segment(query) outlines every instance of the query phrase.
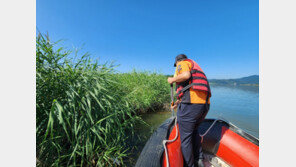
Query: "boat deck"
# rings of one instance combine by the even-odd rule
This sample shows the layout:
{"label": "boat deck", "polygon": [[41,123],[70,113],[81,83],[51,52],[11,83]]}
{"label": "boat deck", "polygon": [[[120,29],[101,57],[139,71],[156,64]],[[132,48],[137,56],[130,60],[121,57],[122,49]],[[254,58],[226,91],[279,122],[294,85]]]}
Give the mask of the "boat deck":
{"label": "boat deck", "polygon": [[229,165],[223,161],[223,160],[216,156],[208,153],[204,153],[204,166],[207,167],[230,167],[230,165]]}

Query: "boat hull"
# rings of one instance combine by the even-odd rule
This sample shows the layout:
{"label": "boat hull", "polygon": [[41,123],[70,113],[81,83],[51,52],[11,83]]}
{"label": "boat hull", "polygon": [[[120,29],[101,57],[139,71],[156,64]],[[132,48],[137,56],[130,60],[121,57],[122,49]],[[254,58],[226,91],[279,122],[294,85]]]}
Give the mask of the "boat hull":
{"label": "boat hull", "polygon": [[[222,120],[210,119],[205,119],[199,127],[199,133],[204,134],[215,121],[215,123],[205,136],[203,138],[202,147],[204,152],[211,155],[216,156],[230,166],[236,167],[237,166],[259,166],[259,140],[237,127],[232,124]],[[165,121],[156,131],[155,131],[146,144],[139,157],[136,164],[136,167],[140,166],[143,167],[156,167],[167,166],[166,162],[166,158],[162,141],[169,139],[169,140],[174,138],[176,134],[176,128],[174,125],[174,119],[173,117]],[[170,166],[170,167],[177,166],[183,166],[183,159],[181,149],[180,134],[175,142],[166,144]],[[153,162],[150,160],[153,159]]]}
{"label": "boat hull", "polygon": [[[202,147],[204,151],[215,155],[223,160],[228,164],[233,167],[242,166],[246,167],[251,166],[255,167],[259,165],[259,140],[240,129],[232,124],[226,122],[222,120],[218,120],[210,131],[205,135],[203,140]],[[200,125],[199,130],[201,134],[205,132],[210,126],[214,121],[214,119],[207,119]]]}

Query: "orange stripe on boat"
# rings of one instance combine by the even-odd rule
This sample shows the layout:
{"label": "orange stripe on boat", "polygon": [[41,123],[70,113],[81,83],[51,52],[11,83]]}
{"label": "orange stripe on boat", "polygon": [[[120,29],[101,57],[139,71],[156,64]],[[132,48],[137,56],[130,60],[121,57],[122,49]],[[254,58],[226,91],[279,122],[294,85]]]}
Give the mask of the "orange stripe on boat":
{"label": "orange stripe on boat", "polygon": [[[168,151],[169,163],[170,167],[183,167],[183,158],[181,148],[181,143],[179,129],[178,125],[177,123],[178,132],[178,136],[176,140],[177,141],[175,141],[171,143],[167,143],[166,146]],[[169,136],[169,140],[171,140],[175,138],[176,134],[176,128],[175,126]],[[163,167],[165,167],[167,166],[165,152],[163,155]]]}
{"label": "orange stripe on boat", "polygon": [[219,148],[216,155],[221,158],[225,161],[230,165],[234,167],[258,167],[259,165],[259,147],[241,136],[237,134],[231,130],[225,127],[222,127],[222,139],[221,137]]}

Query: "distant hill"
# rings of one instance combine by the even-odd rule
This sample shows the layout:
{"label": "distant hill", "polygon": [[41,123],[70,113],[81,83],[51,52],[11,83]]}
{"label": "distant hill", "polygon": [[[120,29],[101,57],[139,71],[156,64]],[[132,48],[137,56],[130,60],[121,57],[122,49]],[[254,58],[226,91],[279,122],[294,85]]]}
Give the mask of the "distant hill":
{"label": "distant hill", "polygon": [[240,85],[244,86],[242,85],[249,86],[259,86],[259,75],[254,75],[250,76],[236,79],[209,79],[210,84],[215,85]]}

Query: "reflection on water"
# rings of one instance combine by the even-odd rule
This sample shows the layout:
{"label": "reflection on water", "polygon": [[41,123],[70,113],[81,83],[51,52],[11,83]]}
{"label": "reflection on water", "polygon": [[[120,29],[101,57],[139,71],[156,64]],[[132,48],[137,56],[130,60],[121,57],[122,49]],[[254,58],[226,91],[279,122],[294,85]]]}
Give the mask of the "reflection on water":
{"label": "reflection on water", "polygon": [[146,140],[148,140],[153,132],[155,130],[167,119],[172,116],[172,113],[167,111],[159,111],[161,112],[148,113],[144,114],[141,116],[142,118],[148,125],[140,124],[135,127],[137,133],[141,133],[141,138],[143,139],[142,144],[145,144],[146,142]]}
{"label": "reflection on water", "polygon": [[147,141],[155,130],[167,119],[172,116],[171,112],[165,111],[159,111],[161,112],[148,113],[141,115],[142,119],[149,125],[142,124],[138,124],[135,126],[136,134],[138,134],[138,135],[140,139],[135,141],[132,141],[131,144],[132,146],[136,146],[133,151],[132,149],[131,157],[130,155],[131,161],[126,165],[129,166],[134,166],[136,162],[136,161],[145,145]]}

